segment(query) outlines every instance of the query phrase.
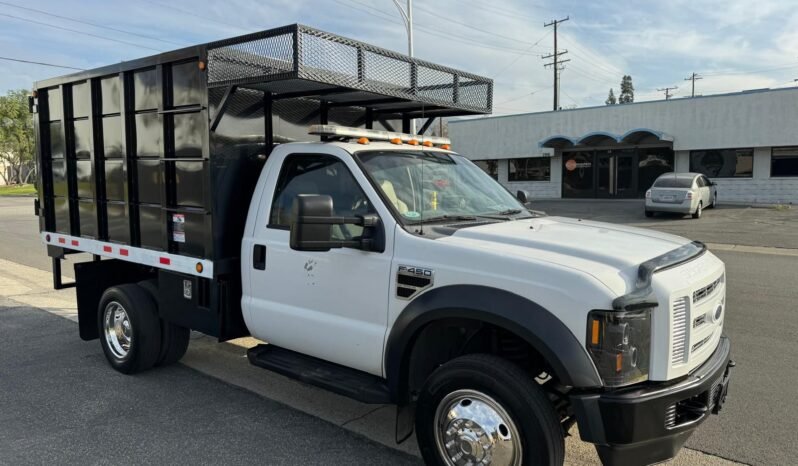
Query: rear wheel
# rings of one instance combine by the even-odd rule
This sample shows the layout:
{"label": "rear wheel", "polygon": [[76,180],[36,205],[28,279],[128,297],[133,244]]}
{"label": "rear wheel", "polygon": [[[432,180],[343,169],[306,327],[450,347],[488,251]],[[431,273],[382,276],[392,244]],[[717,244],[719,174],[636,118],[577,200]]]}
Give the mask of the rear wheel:
{"label": "rear wheel", "polygon": [[703,205],[702,201],[699,201],[699,203],[695,211],[692,215],[692,218],[697,219],[701,217],[702,215]]}
{"label": "rear wheel", "polygon": [[510,362],[492,355],[476,354],[459,357],[441,366],[429,377],[419,397],[416,412],[416,430],[420,449],[426,463],[445,466],[472,464],[512,465],[562,465],[564,460],[564,440],[559,418],[545,393],[529,374]]}
{"label": "rear wheel", "polygon": [[151,368],[157,361],[161,348],[161,331],[155,302],[143,288],[133,284],[110,287],[102,296],[98,311],[98,322],[101,345],[107,360],[114,369],[125,374],[132,374]]}
{"label": "rear wheel", "polygon": [[709,208],[714,208],[716,207],[717,197],[717,193],[713,194],[712,202]]}

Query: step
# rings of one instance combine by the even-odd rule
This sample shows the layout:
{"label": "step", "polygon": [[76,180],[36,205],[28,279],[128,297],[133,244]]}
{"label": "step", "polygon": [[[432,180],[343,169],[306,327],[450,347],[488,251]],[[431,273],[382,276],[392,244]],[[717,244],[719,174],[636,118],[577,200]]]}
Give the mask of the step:
{"label": "step", "polygon": [[391,404],[389,392],[386,381],[379,377],[360,371],[272,345],[264,344],[249,349],[247,355],[251,364],[280,374],[330,391],[365,403],[376,404]]}

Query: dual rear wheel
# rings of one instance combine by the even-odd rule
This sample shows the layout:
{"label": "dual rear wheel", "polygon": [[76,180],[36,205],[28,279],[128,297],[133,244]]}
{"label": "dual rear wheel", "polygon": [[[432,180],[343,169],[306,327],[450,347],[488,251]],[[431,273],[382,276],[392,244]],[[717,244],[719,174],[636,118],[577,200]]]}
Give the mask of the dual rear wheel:
{"label": "dual rear wheel", "polygon": [[125,374],[131,374],[143,371],[155,366],[165,366],[178,361],[185,354],[189,342],[190,330],[165,321],[159,317],[156,299],[157,287],[153,282],[143,282],[139,284],[128,284],[111,287],[102,296],[98,310],[98,323],[101,346],[108,361],[113,368]]}

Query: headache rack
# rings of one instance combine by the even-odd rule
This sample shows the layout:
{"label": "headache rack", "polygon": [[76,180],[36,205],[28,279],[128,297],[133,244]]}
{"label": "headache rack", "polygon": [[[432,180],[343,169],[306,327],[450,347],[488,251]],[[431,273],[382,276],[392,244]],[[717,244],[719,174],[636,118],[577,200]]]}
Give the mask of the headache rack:
{"label": "headache rack", "polygon": [[300,25],[291,25],[36,82],[32,100],[40,178],[37,205],[41,231],[57,272],[62,254],[79,251],[130,261],[140,260],[153,267],[212,280],[238,281],[240,245],[251,197],[261,169],[274,143],[327,140],[329,135],[307,133],[310,125],[332,125],[407,133],[412,119],[424,119],[417,133],[424,134],[437,117],[490,113],[492,102],[492,80]]}

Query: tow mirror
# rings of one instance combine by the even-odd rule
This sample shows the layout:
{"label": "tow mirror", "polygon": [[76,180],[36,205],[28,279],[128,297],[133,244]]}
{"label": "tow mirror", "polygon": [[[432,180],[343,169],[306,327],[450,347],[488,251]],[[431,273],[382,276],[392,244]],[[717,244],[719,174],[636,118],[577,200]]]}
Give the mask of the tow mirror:
{"label": "tow mirror", "polygon": [[[292,207],[294,219],[290,227],[290,246],[293,250],[326,252],[333,248],[350,247],[370,251],[384,251],[384,233],[379,227],[380,219],[376,214],[369,214],[352,217],[333,216],[333,201],[330,195],[314,195],[300,194],[294,199]],[[360,239],[350,240],[332,240],[332,225],[345,225],[347,224],[363,226],[363,233]]]}
{"label": "tow mirror", "polygon": [[516,197],[522,204],[526,204],[528,201],[529,195],[527,191],[523,190],[518,190],[516,193]]}

